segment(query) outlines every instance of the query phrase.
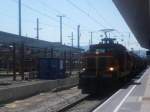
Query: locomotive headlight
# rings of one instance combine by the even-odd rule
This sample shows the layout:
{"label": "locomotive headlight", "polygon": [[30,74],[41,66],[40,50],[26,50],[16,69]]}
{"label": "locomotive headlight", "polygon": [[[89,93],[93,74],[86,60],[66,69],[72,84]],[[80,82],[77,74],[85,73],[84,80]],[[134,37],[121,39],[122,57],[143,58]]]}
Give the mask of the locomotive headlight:
{"label": "locomotive headlight", "polygon": [[113,72],[111,71],[114,71],[114,67],[110,67],[109,70],[109,71]]}
{"label": "locomotive headlight", "polygon": [[96,55],[99,55],[99,53],[100,52],[96,51]]}
{"label": "locomotive headlight", "polygon": [[83,68],[82,71],[85,71],[86,69],[87,68]]}

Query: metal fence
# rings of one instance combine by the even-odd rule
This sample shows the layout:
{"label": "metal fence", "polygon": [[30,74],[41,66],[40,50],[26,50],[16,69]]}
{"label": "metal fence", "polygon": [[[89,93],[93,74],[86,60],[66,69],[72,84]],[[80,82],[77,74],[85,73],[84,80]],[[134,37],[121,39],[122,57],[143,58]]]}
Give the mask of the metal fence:
{"label": "metal fence", "polygon": [[29,47],[27,46],[23,43],[19,44],[13,43],[11,44],[0,44],[0,76],[13,76],[13,80],[17,80],[16,79],[17,76],[21,76],[21,78],[23,81],[26,77],[27,76],[30,78],[36,78],[38,70],[38,59],[41,58],[59,58],[64,60],[65,64],[64,64],[67,77],[68,76],[72,76],[72,74],[77,74],[80,70],[80,59],[81,53],[79,52],[74,52],[70,46],[70,50],[63,50],[56,48],[47,48]]}

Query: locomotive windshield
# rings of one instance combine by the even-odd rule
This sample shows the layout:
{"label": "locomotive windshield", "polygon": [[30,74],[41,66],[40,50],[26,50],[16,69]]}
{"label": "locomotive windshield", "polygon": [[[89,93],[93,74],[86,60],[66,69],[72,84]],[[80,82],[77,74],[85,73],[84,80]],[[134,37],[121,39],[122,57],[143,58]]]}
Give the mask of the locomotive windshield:
{"label": "locomotive windshield", "polygon": [[99,48],[101,49],[96,49],[96,52],[102,53],[106,53],[106,49],[103,49]]}
{"label": "locomotive windshield", "polygon": [[111,48],[92,48],[91,47],[90,52],[96,53],[94,52],[105,53],[112,52],[114,50]]}
{"label": "locomotive windshield", "polygon": [[95,52],[104,53],[112,52],[112,48],[99,48],[95,50]]}
{"label": "locomotive windshield", "polygon": [[90,46],[90,52],[92,52],[105,53],[112,52],[114,47],[119,44],[114,42],[117,40],[116,39],[110,38],[105,38],[101,40],[103,41],[102,42],[96,45],[94,45]]}

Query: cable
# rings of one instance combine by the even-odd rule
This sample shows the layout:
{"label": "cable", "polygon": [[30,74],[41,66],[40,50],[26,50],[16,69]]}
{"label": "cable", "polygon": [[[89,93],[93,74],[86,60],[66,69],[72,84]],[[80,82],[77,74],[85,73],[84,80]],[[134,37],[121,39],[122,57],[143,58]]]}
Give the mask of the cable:
{"label": "cable", "polygon": [[[39,1],[39,3],[49,10],[50,7],[44,2],[43,1]],[[52,10],[58,14],[61,14],[66,15],[66,14],[58,10],[51,7]],[[73,19],[67,16],[65,18],[69,20],[74,21]],[[64,23],[66,25],[73,28],[73,29],[77,29],[76,28]],[[76,23],[76,25],[77,25],[77,24]],[[82,26],[83,26],[83,25],[82,24]]]}
{"label": "cable", "polygon": [[[109,24],[108,27],[110,24],[109,23],[99,12],[93,5],[89,0],[85,0],[88,6],[92,8],[100,18],[101,19],[106,23],[108,23]],[[113,26],[111,26],[111,27],[112,27]]]}
{"label": "cable", "polygon": [[[60,21],[58,21],[54,18],[52,16],[45,14],[47,13],[42,13],[42,12],[31,7],[30,6],[23,3],[22,4],[23,6],[28,9],[41,15],[45,17],[49,18],[55,22],[59,23],[58,22]],[[70,28],[76,29],[75,28],[65,23],[62,23],[65,25]],[[11,0],[13,1],[17,3],[18,3],[17,0]]]}
{"label": "cable", "polygon": [[[88,13],[84,10],[79,7],[74,3],[70,0],[66,0],[67,2],[77,9],[81,12],[85,14],[87,16],[94,22],[98,24],[104,28],[107,29],[109,27],[107,27],[98,21]],[[112,33],[114,34],[113,31]]]}
{"label": "cable", "polygon": [[[40,14],[41,15],[51,19],[52,20],[56,22],[57,22],[59,21],[55,20],[56,19],[51,16],[45,13],[43,13],[40,11],[31,7],[30,6],[23,3],[22,4],[23,6],[32,11]],[[16,0],[11,0],[17,2],[18,3]]]}
{"label": "cable", "polygon": [[64,14],[62,12],[58,10],[51,7],[44,2],[39,0],[37,1],[41,3],[41,5],[42,5],[49,10],[50,9],[57,13],[58,14]]}
{"label": "cable", "polygon": [[[53,21],[58,22],[60,22],[56,20],[51,16],[45,14],[43,15],[44,14],[40,12],[41,15],[46,16],[49,18],[51,18]],[[65,25],[70,28],[76,29],[75,28],[65,23],[62,23]],[[43,2],[39,1],[43,6],[48,7],[46,6],[48,5]],[[26,7],[32,10],[32,9],[37,12],[38,11],[26,5]],[[55,9],[50,8],[53,10],[58,13],[59,13],[61,12]],[[47,9],[48,9],[48,8],[47,7]]]}
{"label": "cable", "polygon": [[91,19],[91,20],[97,24],[98,24],[103,27],[106,28],[107,28],[107,27],[98,21],[88,13],[84,10],[79,7],[74,3],[70,0],[66,0],[68,3],[81,12]]}
{"label": "cable", "polygon": [[[100,12],[96,9],[98,8],[95,8],[91,2],[89,1],[91,0],[85,0],[88,6],[92,8],[94,11],[95,9],[95,11],[100,18],[106,23],[109,24],[109,25],[106,26],[114,28],[113,27],[115,26],[111,25],[110,25],[110,23],[107,19],[102,16],[102,14],[100,14]],[[124,34],[117,30],[115,31],[117,32],[121,35],[120,36],[124,35]],[[113,32],[113,34],[114,34],[114,33]]]}

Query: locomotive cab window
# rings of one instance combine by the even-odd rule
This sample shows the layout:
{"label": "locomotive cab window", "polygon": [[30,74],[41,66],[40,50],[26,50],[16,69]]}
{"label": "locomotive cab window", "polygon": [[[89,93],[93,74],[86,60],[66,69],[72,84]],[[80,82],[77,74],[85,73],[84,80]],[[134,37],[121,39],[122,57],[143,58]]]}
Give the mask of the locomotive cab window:
{"label": "locomotive cab window", "polygon": [[104,53],[108,53],[113,51],[113,49],[111,48],[98,48],[93,51],[95,52]]}
{"label": "locomotive cab window", "polygon": [[96,52],[101,53],[106,53],[106,49],[96,49]]}

